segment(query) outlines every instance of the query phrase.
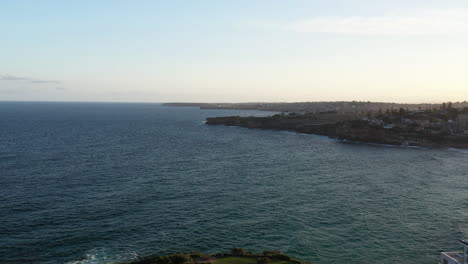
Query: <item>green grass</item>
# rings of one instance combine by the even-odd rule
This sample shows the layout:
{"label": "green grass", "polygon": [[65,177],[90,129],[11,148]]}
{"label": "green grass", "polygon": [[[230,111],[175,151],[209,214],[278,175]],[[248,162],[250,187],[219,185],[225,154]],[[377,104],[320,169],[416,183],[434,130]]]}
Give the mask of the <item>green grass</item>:
{"label": "green grass", "polygon": [[[256,264],[257,262],[257,258],[255,257],[249,257],[245,256],[247,257],[229,257],[219,258],[213,263],[216,264]],[[288,264],[289,262],[290,261],[280,260],[274,258],[272,258],[270,264]]]}

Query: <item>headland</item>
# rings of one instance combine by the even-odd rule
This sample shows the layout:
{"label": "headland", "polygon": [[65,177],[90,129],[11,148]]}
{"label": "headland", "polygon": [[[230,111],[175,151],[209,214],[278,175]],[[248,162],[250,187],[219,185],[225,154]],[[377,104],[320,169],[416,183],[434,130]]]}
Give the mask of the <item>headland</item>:
{"label": "headland", "polygon": [[340,140],[357,142],[392,145],[439,147],[468,148],[468,102],[463,102],[436,104],[406,104],[359,102],[316,102],[294,103],[256,103],[234,104],[196,104],[184,103],[166,104],[170,106],[195,106],[204,109],[234,109],[276,111],[281,113],[266,117],[252,117],[228,116],[207,118],[206,125],[217,125],[236,126],[249,128],[292,131],[301,133],[321,135]]}

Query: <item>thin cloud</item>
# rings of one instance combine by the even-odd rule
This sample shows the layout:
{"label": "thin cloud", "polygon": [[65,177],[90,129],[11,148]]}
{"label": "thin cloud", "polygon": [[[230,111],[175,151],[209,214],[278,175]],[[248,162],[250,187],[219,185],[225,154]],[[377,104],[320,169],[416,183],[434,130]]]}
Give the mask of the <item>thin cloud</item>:
{"label": "thin cloud", "polygon": [[61,82],[56,80],[44,80],[31,78],[25,77],[15,76],[7,74],[0,74],[0,81],[20,81],[27,82],[35,84],[61,84]]}
{"label": "thin cloud", "polygon": [[443,11],[439,10],[437,11],[431,11],[421,12],[417,15],[388,15],[368,17],[362,16],[354,16],[340,17],[336,16],[326,17],[317,17],[309,19],[298,20],[287,23],[281,27],[287,31],[311,33],[331,33],[357,35],[448,35],[468,33],[468,10],[447,10]]}
{"label": "thin cloud", "polygon": [[23,77],[14,76],[6,74],[7,75],[0,75],[0,80],[5,81],[29,81],[30,79]]}

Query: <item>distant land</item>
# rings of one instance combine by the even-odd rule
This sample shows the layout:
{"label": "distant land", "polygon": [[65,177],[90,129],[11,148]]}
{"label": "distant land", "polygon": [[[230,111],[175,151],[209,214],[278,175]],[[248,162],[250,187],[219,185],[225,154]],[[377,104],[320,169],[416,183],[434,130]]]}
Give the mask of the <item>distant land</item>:
{"label": "distant land", "polygon": [[406,104],[351,101],[353,102],[315,102],[293,103],[266,103],[210,104],[172,103],[164,105],[181,107],[185,106],[198,107],[205,109],[237,109],[271,111],[282,113],[266,117],[242,117],[238,116],[216,117],[207,118],[206,125],[216,125],[237,126],[250,128],[280,130],[284,130],[310,134],[322,135],[341,140],[346,141],[393,145],[439,147],[468,148],[468,102],[450,102],[439,104]]}
{"label": "distant land", "polygon": [[175,254],[163,256],[149,256],[140,258],[131,262],[123,263],[114,263],[117,264],[310,264],[293,258],[276,250],[265,250],[261,253],[253,253],[240,248],[235,248],[228,253],[205,254],[198,252]]}
{"label": "distant land", "polygon": [[[259,102],[245,103],[168,103],[162,104],[166,106],[183,107],[198,107],[201,109],[222,109],[245,110],[253,110],[279,112],[310,113],[325,112],[330,111],[348,113],[355,113],[373,111],[404,108],[404,109],[412,111],[432,109],[440,106],[440,104],[432,104],[428,103],[414,104],[390,103],[384,102],[356,101],[325,101],[323,102],[304,102],[282,103]],[[464,101],[462,102],[453,102],[452,105],[455,108],[461,108],[468,107],[468,101]]]}

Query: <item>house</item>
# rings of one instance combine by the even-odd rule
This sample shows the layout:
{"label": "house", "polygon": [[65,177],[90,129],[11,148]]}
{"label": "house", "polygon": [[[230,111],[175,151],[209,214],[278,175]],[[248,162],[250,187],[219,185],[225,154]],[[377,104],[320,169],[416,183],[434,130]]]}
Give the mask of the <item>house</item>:
{"label": "house", "polygon": [[441,255],[441,263],[439,264],[468,264],[468,240],[459,240],[460,242],[463,246],[463,252],[442,252]]}
{"label": "house", "polygon": [[409,125],[412,125],[416,123],[414,120],[407,118],[402,118],[401,121],[401,123]]}

